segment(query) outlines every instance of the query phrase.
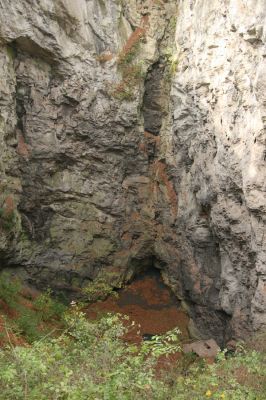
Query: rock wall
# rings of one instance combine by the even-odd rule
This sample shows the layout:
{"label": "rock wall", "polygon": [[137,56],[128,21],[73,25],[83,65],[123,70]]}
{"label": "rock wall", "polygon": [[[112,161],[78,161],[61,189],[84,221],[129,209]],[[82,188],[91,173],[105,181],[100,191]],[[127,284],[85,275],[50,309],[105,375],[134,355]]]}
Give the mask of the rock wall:
{"label": "rock wall", "polygon": [[154,265],[161,270],[164,278],[191,314],[191,332],[215,336],[220,343],[260,328],[265,324],[265,168],[265,7],[263,0],[235,1],[170,1],[68,0],[14,1],[0,0],[0,58],[1,68],[0,91],[0,188],[0,252],[2,268],[11,268],[31,284],[75,293],[101,273],[115,287],[130,279],[142,268]]}
{"label": "rock wall", "polygon": [[[170,37],[167,33],[177,5],[150,1],[70,1],[24,1],[12,2],[0,1],[1,13],[1,132],[1,234],[0,249],[3,267],[10,266],[34,284],[52,284],[56,289],[78,290],[102,270],[109,271],[118,284],[134,273],[136,262],[131,259],[151,257],[154,233],[152,229],[153,205],[150,198],[149,155],[142,148],[147,140],[144,134],[142,102],[146,72],[160,59],[160,45]],[[172,28],[171,43],[174,34]]]}
{"label": "rock wall", "polygon": [[[195,304],[194,310],[197,326],[206,331],[216,329],[220,321],[226,321],[219,328],[225,327],[224,336],[228,337],[265,326],[266,294],[265,268],[266,256],[266,227],[265,222],[266,200],[265,134],[266,110],[265,94],[266,84],[266,8],[264,0],[200,1],[180,1],[176,37],[178,60],[178,69],[172,89],[173,127],[173,141],[177,171],[175,188],[179,198],[178,215],[178,230],[182,225],[183,257],[181,268],[183,278],[182,293]],[[217,324],[209,323],[211,315],[217,320]]]}

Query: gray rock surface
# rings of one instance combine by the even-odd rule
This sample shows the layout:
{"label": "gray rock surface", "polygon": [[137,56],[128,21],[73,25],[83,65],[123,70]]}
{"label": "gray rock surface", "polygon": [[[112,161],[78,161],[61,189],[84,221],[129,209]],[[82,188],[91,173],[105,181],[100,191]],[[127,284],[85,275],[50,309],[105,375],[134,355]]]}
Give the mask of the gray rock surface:
{"label": "gray rock surface", "polygon": [[200,357],[207,358],[215,358],[220,350],[220,349],[215,340],[213,339],[209,339],[204,341],[199,341],[183,345],[183,349],[184,353],[190,353],[192,352],[196,354]]}
{"label": "gray rock surface", "polygon": [[265,157],[266,89],[265,66],[266,47],[265,4],[264,0],[196,1],[177,1],[59,0],[27,0],[15,1],[0,0],[0,239],[1,268],[12,268],[30,283],[42,287],[51,286],[56,290],[77,292],[100,273],[114,286],[119,286],[144,268],[153,265],[160,269],[166,282],[183,302],[193,319],[193,329],[216,338],[219,343],[261,328],[266,325],[265,282],[266,247],[265,220]]}
{"label": "gray rock surface", "polygon": [[[194,311],[197,315],[194,321],[202,329],[207,331],[209,313],[217,318],[226,317],[225,336],[238,335],[251,328],[256,329],[266,325],[266,289],[265,265],[266,257],[266,210],[265,119],[266,109],[265,96],[266,62],[265,56],[266,42],[266,12],[265,1],[206,1],[180,1],[176,38],[178,61],[178,69],[172,89],[173,127],[173,140],[178,172],[175,189],[179,199],[178,211],[179,227],[182,226],[183,256],[182,270],[185,277],[182,289],[186,297],[196,304]],[[209,326],[210,332],[215,327]]]}
{"label": "gray rock surface", "polygon": [[[1,225],[1,236],[0,247],[3,267],[12,266],[33,283],[71,290],[84,285],[101,271],[116,271],[118,285],[135,272],[135,258],[150,257],[154,234],[151,227],[152,205],[144,205],[149,196],[150,180],[148,176],[148,153],[140,150],[144,138],[143,117],[140,107],[143,96],[146,71],[160,58],[159,44],[166,41],[165,35],[175,8],[175,3],[163,5],[140,1],[71,1],[24,1],[16,2],[0,1],[1,32],[1,81],[0,85],[1,117]],[[128,98],[122,98],[124,91],[128,91]]]}

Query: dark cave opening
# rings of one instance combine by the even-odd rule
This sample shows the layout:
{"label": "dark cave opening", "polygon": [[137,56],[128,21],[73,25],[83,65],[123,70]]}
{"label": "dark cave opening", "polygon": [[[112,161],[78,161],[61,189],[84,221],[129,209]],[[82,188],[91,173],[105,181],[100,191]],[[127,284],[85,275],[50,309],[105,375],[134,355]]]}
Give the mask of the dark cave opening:
{"label": "dark cave opening", "polygon": [[138,342],[141,340],[148,340],[154,335],[160,335],[178,327],[180,334],[181,341],[187,342],[190,338],[188,329],[189,319],[188,314],[182,309],[180,300],[178,300],[171,289],[165,284],[161,273],[162,263],[153,256],[140,259],[136,259],[131,260],[130,267],[131,271],[130,278],[122,288],[115,289],[115,296],[110,296],[104,300],[93,303],[87,307],[86,311],[91,318],[106,312],[113,312],[128,316],[130,321],[134,321],[138,329],[139,334],[134,330],[128,334],[127,340],[134,342]]}
{"label": "dark cave opening", "polygon": [[145,286],[146,282],[149,281],[154,285],[154,289],[165,291],[168,293],[166,302],[157,303],[153,306],[152,301],[154,299],[146,299],[140,295],[141,296],[135,296],[134,293],[129,292],[125,291],[123,294],[123,289],[121,289],[117,292],[122,292],[122,296],[120,297],[119,304],[123,305],[128,304],[134,304],[134,302],[141,305],[145,308],[158,309],[164,309],[171,305],[175,305],[176,307],[180,307],[181,302],[177,298],[168,286],[164,282],[161,274],[158,268],[148,268],[138,273],[131,281],[129,285],[133,283],[137,283],[140,287]]}
{"label": "dark cave opening", "polygon": [[131,276],[130,281],[137,279],[139,275],[141,276],[146,274],[153,273],[160,275],[160,271],[163,270],[166,265],[164,261],[153,255],[149,255],[142,258],[135,257],[130,260],[129,269],[131,272]]}
{"label": "dark cave opening", "polygon": [[[154,255],[150,255],[142,258],[133,258],[130,263],[130,278],[124,288],[136,285],[142,286],[145,291],[145,284],[151,277],[154,287],[154,291],[159,290],[166,290],[169,295],[165,304],[158,304],[157,307],[166,312],[168,307],[174,307],[178,310],[181,310],[187,317],[187,323],[186,327],[187,333],[187,337],[191,340],[202,340],[215,339],[221,348],[225,347],[227,342],[232,339],[232,331],[230,327],[231,316],[227,314],[220,308],[216,305],[211,303],[209,304],[202,300],[197,302],[193,297],[193,291],[186,289],[185,276],[182,271],[173,278],[175,282],[183,294],[179,297],[168,283],[172,280],[171,272],[167,263]],[[131,300],[132,304],[137,301],[141,304],[142,299],[138,299],[133,295],[127,293],[127,289],[125,289],[125,295],[122,288],[122,296],[121,305],[124,303],[129,305]]]}

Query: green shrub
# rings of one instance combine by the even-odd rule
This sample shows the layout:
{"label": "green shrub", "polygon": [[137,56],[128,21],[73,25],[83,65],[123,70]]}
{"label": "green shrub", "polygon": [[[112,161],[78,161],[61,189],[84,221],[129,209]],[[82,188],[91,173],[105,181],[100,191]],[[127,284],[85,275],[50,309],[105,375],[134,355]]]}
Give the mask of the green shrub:
{"label": "green shrub", "polygon": [[142,63],[139,63],[131,65],[127,65],[127,62],[126,62],[122,64],[121,63],[120,68],[122,72],[122,80],[119,82],[111,86],[110,94],[114,97],[120,100],[130,100],[134,99],[135,91],[136,86],[140,83],[145,76]]}
{"label": "green shrub", "polygon": [[139,52],[141,42],[144,40],[145,34],[145,29],[139,27],[132,33],[122,51],[118,54],[117,61],[118,69],[122,75],[122,79],[117,83],[111,85],[109,92],[111,96],[122,101],[125,100],[129,101],[134,99],[135,93],[136,88],[145,76],[144,69],[144,62],[142,61],[136,62],[135,60]]}
{"label": "green shrub", "polygon": [[17,329],[17,332],[25,337],[29,343],[35,342],[34,341],[41,338],[43,334],[39,331],[40,317],[35,311],[21,306],[19,310],[19,314],[15,321]]}
{"label": "green shrub", "polygon": [[[32,345],[27,347],[14,346],[9,341],[9,346],[0,350],[0,399],[7,400],[121,400],[201,400],[205,399],[244,400],[264,400],[266,389],[266,365],[265,346],[260,352],[241,344],[234,355],[227,357],[226,350],[218,354],[216,362],[210,365],[190,354],[175,361],[167,357],[180,350],[179,339],[179,332],[177,328],[163,335],[153,337],[151,341],[144,341],[138,345],[126,343],[124,339],[126,333],[135,327],[133,321],[130,325],[129,318],[118,314],[108,314],[97,320],[88,320],[79,306],[73,305],[67,310],[62,305],[51,298],[51,290],[46,291],[34,301],[32,310],[19,303],[19,293],[21,285],[6,274],[1,274],[0,279],[0,296],[8,304],[13,304],[18,311],[18,317],[13,321],[6,321],[6,331],[23,334]],[[99,277],[95,286],[90,288],[89,295],[93,298],[100,293],[109,293],[109,286]],[[62,319],[61,331],[56,338],[50,335],[49,320]],[[164,370],[158,371],[158,362],[162,358],[172,366]],[[260,337],[260,343],[265,343],[265,335]]]}
{"label": "green shrub", "polygon": [[82,292],[84,301],[89,302],[93,302],[106,299],[110,295],[114,296],[118,295],[114,291],[112,286],[108,283],[104,277],[98,277],[93,281],[82,289]]}
{"label": "green shrub", "polygon": [[[43,399],[47,400],[66,399],[76,400],[99,399],[147,399],[156,394],[157,384],[154,378],[154,367],[157,357],[151,350],[159,344],[149,344],[149,349],[146,343],[139,349],[135,346],[126,344],[121,338],[126,329],[121,320],[121,316],[108,314],[98,321],[88,321],[83,313],[77,309],[73,310],[65,315],[67,331],[56,339],[46,339],[32,343],[32,347],[28,348],[17,347],[12,351],[7,349],[0,352],[0,386],[2,398],[11,400],[28,399]],[[169,337],[169,341],[175,338]],[[169,351],[165,349],[164,354]]]}
{"label": "green shrub", "polygon": [[32,305],[33,308],[28,308],[20,304],[17,306],[18,314],[19,314],[16,320],[16,323],[19,333],[26,337],[27,341],[31,343],[34,341],[39,339],[48,334],[53,329],[47,322],[51,322],[55,319],[60,320],[67,307],[51,298],[51,290],[48,290],[36,298]]}
{"label": "green shrub", "polygon": [[[60,320],[67,307],[52,298],[50,289],[36,298],[31,305],[24,305],[23,298],[20,294],[22,287],[21,282],[17,279],[11,277],[7,272],[3,272],[0,276],[0,297],[5,303],[5,304],[16,312],[16,317],[8,322],[16,334],[22,335],[31,343],[36,340],[41,338],[49,333],[49,324],[46,325],[42,323],[55,319]],[[40,329],[40,324],[43,324],[42,329]]]}
{"label": "green shrub", "polygon": [[15,306],[18,300],[18,296],[22,286],[18,279],[10,277],[12,276],[6,272],[2,272],[0,275],[0,299],[2,299],[8,306],[13,307]]}
{"label": "green shrub", "polygon": [[52,296],[52,292],[49,288],[48,290],[37,297],[33,304],[38,314],[41,321],[46,321],[53,318],[60,318],[65,311],[66,310],[66,306],[51,297]]}
{"label": "green shrub", "polygon": [[[121,338],[130,327],[126,328],[122,316],[108,314],[99,320],[93,321],[88,320],[78,307],[73,307],[64,315],[66,329],[58,338],[47,338],[33,342],[32,347],[18,347],[0,350],[0,398],[7,400],[117,400],[199,400],[207,399],[258,400],[265,400],[265,354],[249,350],[244,350],[227,359],[224,352],[219,355],[216,364],[208,365],[189,356],[189,363],[185,369],[180,369],[183,359],[175,362],[171,371],[161,372],[160,376],[155,372],[158,359],[179,350],[179,331],[175,330],[161,336],[155,336],[151,342],[144,342],[138,346],[127,343]],[[244,369],[247,374],[241,382],[237,374]]]}
{"label": "green shrub", "polygon": [[6,231],[11,231],[15,225],[16,223],[16,214],[14,210],[13,209],[10,213],[6,213],[5,209],[4,208],[0,208],[0,227]]}

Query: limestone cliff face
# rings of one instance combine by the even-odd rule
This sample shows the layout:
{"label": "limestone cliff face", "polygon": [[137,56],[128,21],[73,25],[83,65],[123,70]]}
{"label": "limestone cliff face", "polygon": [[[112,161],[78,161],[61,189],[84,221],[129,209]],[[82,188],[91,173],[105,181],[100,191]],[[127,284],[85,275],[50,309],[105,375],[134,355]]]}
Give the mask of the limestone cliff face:
{"label": "limestone cliff face", "polygon": [[1,76],[0,85],[0,137],[1,143],[0,166],[0,251],[2,268],[11,268],[33,284],[66,290],[77,291],[102,272],[113,286],[118,286],[136,274],[142,266],[153,264],[162,270],[164,278],[187,307],[193,320],[190,328],[215,337],[221,342],[265,325],[265,120],[266,116],[265,41],[265,5],[263,0],[235,1],[151,1],[79,0],[13,1],[1,0],[0,5]]}
{"label": "limestone cliff face", "polygon": [[[169,40],[173,45],[176,7],[174,3],[131,1],[29,1],[1,2],[1,145],[1,252],[3,266],[13,266],[34,283],[74,290],[95,277],[101,270],[113,272],[118,283],[135,273],[136,259],[151,257],[154,240],[153,223],[154,218],[153,183],[150,178],[149,158],[154,158],[156,137],[151,133],[144,133],[144,120],[151,120],[154,107],[149,104],[143,112],[142,103],[148,69],[153,70],[153,64],[163,71],[160,46]],[[166,179],[163,163],[160,174]]]}
{"label": "limestone cliff face", "polygon": [[202,1],[180,1],[176,40],[179,64],[172,90],[173,124],[173,142],[177,171],[175,188],[179,196],[178,218],[182,227],[182,239],[185,244],[181,269],[183,277],[182,292],[196,304],[198,326],[205,325],[206,307],[214,317],[227,317],[226,336],[245,331],[251,326],[255,329],[265,325],[266,295],[265,269],[266,255],[265,215],[266,207],[265,129],[266,115],[266,40],[266,1]]}

